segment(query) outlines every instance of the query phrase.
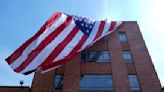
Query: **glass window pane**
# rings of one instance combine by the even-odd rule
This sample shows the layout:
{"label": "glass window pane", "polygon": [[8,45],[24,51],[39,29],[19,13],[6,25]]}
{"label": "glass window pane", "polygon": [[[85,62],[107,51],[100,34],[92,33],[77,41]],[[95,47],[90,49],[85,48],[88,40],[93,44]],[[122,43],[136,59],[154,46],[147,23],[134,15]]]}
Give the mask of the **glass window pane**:
{"label": "glass window pane", "polygon": [[83,75],[82,77],[81,75],[80,85],[80,89],[83,90],[112,90],[113,88],[112,76],[110,75]]}
{"label": "glass window pane", "polygon": [[130,52],[131,51],[123,51],[123,57],[125,61],[132,61],[132,56]]}
{"label": "glass window pane", "polygon": [[109,54],[109,52],[107,51],[87,51],[89,52],[86,51],[84,52],[82,52],[81,57],[81,58],[83,61],[96,62],[106,62],[110,61]]}
{"label": "glass window pane", "polygon": [[127,37],[125,33],[126,32],[119,32],[119,38],[120,42],[129,42],[127,41]]}
{"label": "glass window pane", "polygon": [[137,79],[137,76],[135,75],[128,75],[129,81],[130,81],[131,89],[134,90],[139,90],[140,88],[139,87],[139,83]]}
{"label": "glass window pane", "polygon": [[97,56],[95,51],[92,51],[88,53],[89,55],[88,54],[89,58],[87,59],[92,60],[97,60]]}
{"label": "glass window pane", "polygon": [[[104,60],[103,53],[102,51],[93,51],[89,53],[90,56],[94,56],[91,58],[90,59],[90,60],[97,61],[99,61]],[[94,53],[93,54],[93,52],[94,52]]]}
{"label": "glass window pane", "polygon": [[97,61],[101,62],[106,61],[110,61],[109,57],[109,53],[106,51],[101,51],[98,57]]}
{"label": "glass window pane", "polygon": [[85,51],[81,53],[81,60],[87,60],[88,59],[87,56],[87,52]]}
{"label": "glass window pane", "polygon": [[61,89],[63,85],[63,75],[55,75],[54,84],[54,88],[57,89]]}

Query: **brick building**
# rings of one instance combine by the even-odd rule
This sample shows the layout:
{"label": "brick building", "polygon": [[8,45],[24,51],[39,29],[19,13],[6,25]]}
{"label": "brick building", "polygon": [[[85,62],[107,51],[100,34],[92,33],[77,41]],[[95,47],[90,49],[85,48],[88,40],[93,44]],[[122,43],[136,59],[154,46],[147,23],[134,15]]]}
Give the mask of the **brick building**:
{"label": "brick building", "polygon": [[[135,92],[160,92],[161,86],[155,70],[141,34],[138,26],[136,22],[126,22],[122,27],[117,30],[119,31],[114,32],[110,35],[102,39],[96,43],[91,47],[79,54],[68,63],[61,67],[53,71],[51,71],[43,75],[38,72],[35,75],[32,86],[32,92],[39,92],[43,91],[48,92],[54,91],[55,92],[107,92],[131,92],[132,89]],[[105,89],[107,91],[101,91]]]}
{"label": "brick building", "polygon": [[128,21],[116,31],[97,42],[91,47],[80,53],[69,62],[57,69],[51,71],[44,74],[40,74],[40,72],[36,72],[32,83],[32,87],[30,88],[29,92],[161,92],[161,87],[160,82],[158,78],[147,49],[145,43],[138,27],[137,22],[133,21]]}
{"label": "brick building", "polygon": [[164,86],[161,91],[162,92],[164,92]]}

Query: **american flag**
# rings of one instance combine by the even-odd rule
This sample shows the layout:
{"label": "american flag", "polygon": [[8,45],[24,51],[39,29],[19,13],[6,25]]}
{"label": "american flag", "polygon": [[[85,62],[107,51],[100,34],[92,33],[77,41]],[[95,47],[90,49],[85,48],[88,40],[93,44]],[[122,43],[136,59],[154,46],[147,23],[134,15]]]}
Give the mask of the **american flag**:
{"label": "american flag", "polygon": [[123,23],[118,21],[113,21],[107,22],[106,20],[100,21],[95,20],[91,20],[87,18],[70,15],[60,12],[56,12],[58,13],[53,14],[48,20],[35,35],[28,40],[23,44],[14,52],[9,56],[6,60],[11,67],[15,72],[24,74],[28,74],[37,70],[40,69],[44,71],[51,69],[56,68],[64,64],[74,57],[76,54],[89,47],[98,40],[107,35],[113,31]]}

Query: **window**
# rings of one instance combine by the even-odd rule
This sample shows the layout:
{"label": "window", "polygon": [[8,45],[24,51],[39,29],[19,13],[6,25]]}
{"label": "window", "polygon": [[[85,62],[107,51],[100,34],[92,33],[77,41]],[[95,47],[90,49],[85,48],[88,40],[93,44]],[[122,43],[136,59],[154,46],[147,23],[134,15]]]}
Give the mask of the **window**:
{"label": "window", "polygon": [[83,75],[81,76],[80,85],[80,90],[112,90],[113,89],[113,85],[112,76],[110,75]]}
{"label": "window", "polygon": [[62,89],[63,83],[63,75],[55,75],[54,84],[54,88],[57,89]]}
{"label": "window", "polygon": [[129,80],[131,87],[132,90],[139,90],[140,88],[139,87],[139,83],[136,75],[128,75]]}
{"label": "window", "polygon": [[132,53],[131,55],[130,51],[123,51],[123,57],[125,61],[130,62],[132,61]]}
{"label": "window", "polygon": [[125,33],[126,32],[119,32],[119,38],[120,42],[121,42],[125,43],[128,42],[127,37]]}
{"label": "window", "polygon": [[86,61],[93,62],[109,62],[110,60],[109,56],[109,52],[107,51],[83,51],[81,54],[81,61],[82,59],[85,63]]}

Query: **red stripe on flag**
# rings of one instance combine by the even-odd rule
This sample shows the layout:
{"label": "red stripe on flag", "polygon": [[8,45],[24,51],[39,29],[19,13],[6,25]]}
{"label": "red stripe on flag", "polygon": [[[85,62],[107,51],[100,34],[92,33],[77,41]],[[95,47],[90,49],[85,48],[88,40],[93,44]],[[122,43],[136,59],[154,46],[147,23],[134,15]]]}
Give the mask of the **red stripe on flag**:
{"label": "red stripe on flag", "polygon": [[62,50],[63,52],[63,49],[67,46],[77,33],[79,30],[79,29],[76,25],[73,29],[65,39],[53,50],[51,54],[47,57],[43,63],[42,65],[41,63],[41,66],[52,62],[61,52]]}
{"label": "red stripe on flag", "polygon": [[99,37],[100,37],[103,31],[105,25],[105,21],[101,21],[98,31],[96,34],[95,38],[93,39],[95,40]]}
{"label": "red stripe on flag", "polygon": [[20,66],[15,69],[14,70],[14,71],[19,72],[21,71],[32,62],[32,61],[44,48],[56,38],[64,29],[65,28],[71,23],[72,19],[71,17],[68,17],[64,23],[50,34],[50,35],[43,40],[36,49],[31,52],[28,57]]}
{"label": "red stripe on flag", "polygon": [[6,60],[7,61],[9,65],[14,62],[17,58],[21,56],[21,55],[25,49],[25,47],[26,49],[28,45],[32,43],[35,39],[39,37],[45,30],[46,29],[51,26],[55,21],[56,23],[56,19],[57,21],[61,15],[61,13],[59,12],[57,13],[56,13],[47,21],[35,35],[28,40],[22,45],[14,52],[12,52],[14,53],[10,55]]}
{"label": "red stripe on flag", "polygon": [[46,70],[53,67],[64,64],[67,62],[76,55],[78,54],[78,50],[81,49],[81,48],[87,39],[88,37],[85,35],[83,35],[82,39],[81,39],[72,51],[65,57],[64,58],[64,59],[57,61],[52,63],[52,62],[44,64],[42,67],[42,70]]}
{"label": "red stripe on flag", "polygon": [[115,28],[116,22],[117,21],[112,21],[110,27],[109,31],[113,30]]}

